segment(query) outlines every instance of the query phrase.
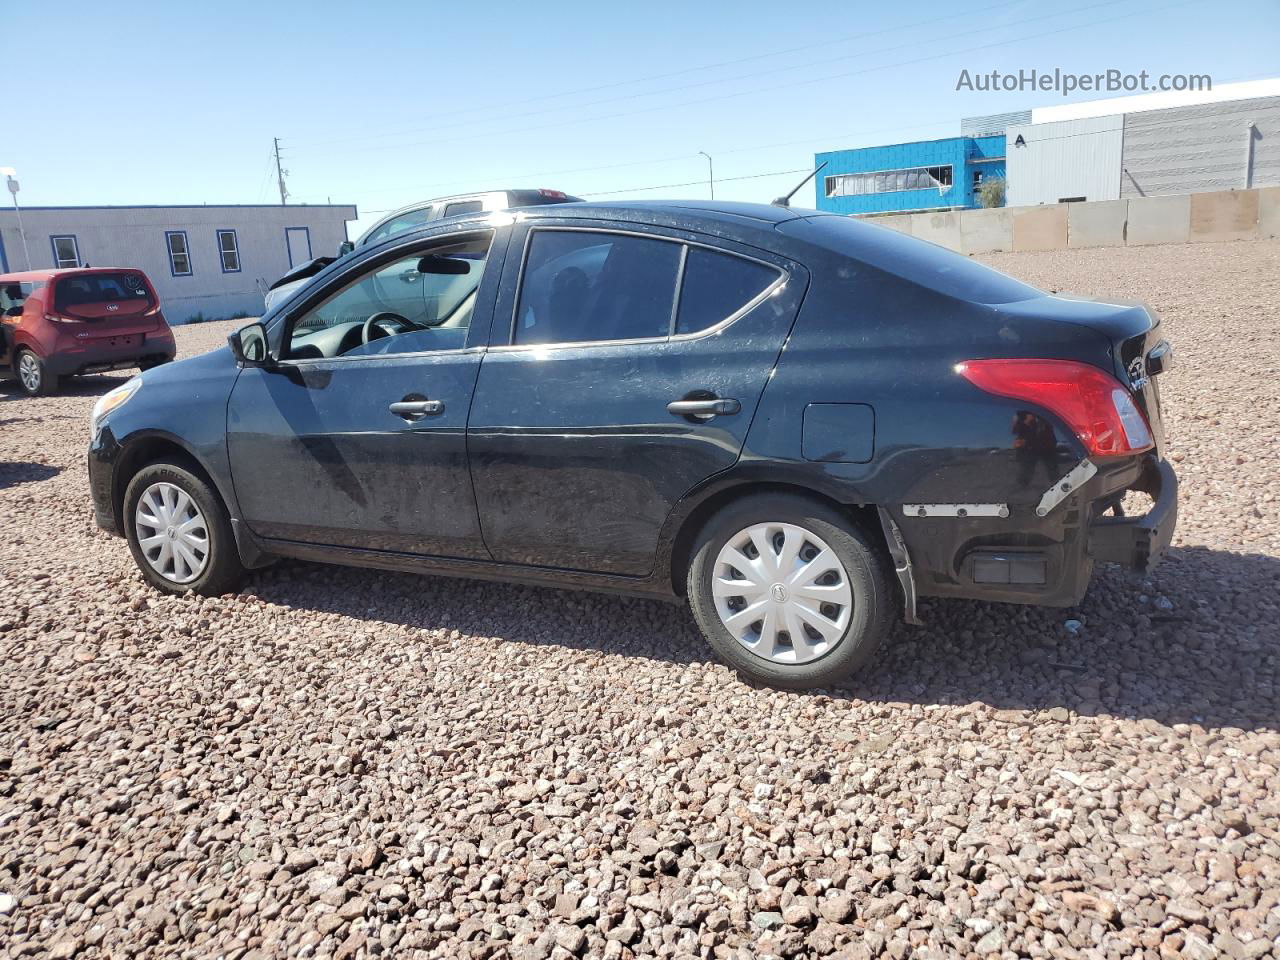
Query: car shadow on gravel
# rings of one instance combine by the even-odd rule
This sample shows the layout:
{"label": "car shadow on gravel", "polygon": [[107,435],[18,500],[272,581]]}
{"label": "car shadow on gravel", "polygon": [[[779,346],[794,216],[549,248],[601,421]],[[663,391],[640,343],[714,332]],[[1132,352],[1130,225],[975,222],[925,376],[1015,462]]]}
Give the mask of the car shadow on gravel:
{"label": "car shadow on gravel", "polygon": [[[99,395],[127,381],[134,373],[126,371],[122,373],[115,373],[68,378],[61,381],[54,396],[86,396]],[[16,380],[0,381],[0,402],[9,401],[37,399],[28,397]]]}
{"label": "car shadow on gravel", "polygon": [[[1070,712],[1249,729],[1280,727],[1280,641],[1275,584],[1280,582],[1280,559],[1194,547],[1173,549],[1147,581],[1133,580],[1115,568],[1099,568],[1086,601],[1070,610],[962,601],[926,601],[921,608],[927,627],[896,626],[870,667],[838,689],[816,691],[814,695],[888,703],[929,705],[983,703],[995,709]],[[683,605],[571,591],[285,562],[258,575],[252,592],[273,603],[413,629],[456,630],[465,635],[689,665],[715,662]]]}
{"label": "car shadow on gravel", "polygon": [[60,472],[59,468],[42,464],[26,462],[8,462],[0,461],[0,491],[22,484],[38,482],[52,478]]}

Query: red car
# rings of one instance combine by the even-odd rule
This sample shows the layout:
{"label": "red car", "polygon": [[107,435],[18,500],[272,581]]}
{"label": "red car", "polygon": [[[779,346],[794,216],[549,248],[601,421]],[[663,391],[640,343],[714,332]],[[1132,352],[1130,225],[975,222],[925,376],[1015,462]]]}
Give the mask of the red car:
{"label": "red car", "polygon": [[174,336],[162,314],[157,294],[143,271],[130,268],[76,268],[37,270],[0,275],[0,378],[14,375],[28,394],[39,395],[56,391],[60,378],[132,367],[145,370],[175,358]]}

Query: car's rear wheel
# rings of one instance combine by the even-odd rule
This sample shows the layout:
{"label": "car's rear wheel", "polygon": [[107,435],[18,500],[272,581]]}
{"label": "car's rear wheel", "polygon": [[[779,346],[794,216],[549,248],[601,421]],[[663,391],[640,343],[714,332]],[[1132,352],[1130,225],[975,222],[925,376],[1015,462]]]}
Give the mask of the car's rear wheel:
{"label": "car's rear wheel", "polygon": [[219,595],[237,587],[245,574],[236,549],[228,515],[217,495],[203,479],[182,466],[171,463],[155,463],[141,469],[128,484],[124,503],[126,535],[135,561],[148,582],[164,592],[181,594],[193,592],[208,596]]}
{"label": "car's rear wheel", "polygon": [[14,371],[23,389],[28,395],[35,396],[47,395],[56,391],[59,378],[49,372],[47,366],[40,357],[31,350],[25,347],[18,350],[14,359]]}
{"label": "car's rear wheel", "polygon": [[839,512],[802,496],[770,494],[740,500],[713,516],[701,533],[688,574],[687,591],[691,608],[704,636],[721,658],[744,676],[774,685],[797,689],[831,686],[847,677],[869,660],[892,623],[894,609],[883,550]]}

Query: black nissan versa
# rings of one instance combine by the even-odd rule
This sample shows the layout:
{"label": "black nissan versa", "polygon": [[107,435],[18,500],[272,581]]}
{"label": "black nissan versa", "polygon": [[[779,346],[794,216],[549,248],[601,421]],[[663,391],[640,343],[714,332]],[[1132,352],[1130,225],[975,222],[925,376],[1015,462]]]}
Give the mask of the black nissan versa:
{"label": "black nissan versa", "polygon": [[[568,205],[446,220],[365,248],[329,266],[299,295],[231,337],[229,348],[154,369],[103,396],[94,412],[88,471],[99,525],[126,537],[142,574],[161,591],[218,594],[275,557],[686,598],[711,647],[744,675],[791,688],[829,685],[865,663],[895,617],[916,622],[917,597],[955,597],[1054,605],[1080,601],[1096,560],[1147,570],[1169,544],[1176,516],[1176,477],[1164,458],[1157,378],[1172,360],[1156,318],[1145,306],[1052,296],[934,245],[853,219],[748,204],[671,202]],[[1148,493],[1154,504],[1145,516],[1125,516],[1120,502],[1129,489]]]}

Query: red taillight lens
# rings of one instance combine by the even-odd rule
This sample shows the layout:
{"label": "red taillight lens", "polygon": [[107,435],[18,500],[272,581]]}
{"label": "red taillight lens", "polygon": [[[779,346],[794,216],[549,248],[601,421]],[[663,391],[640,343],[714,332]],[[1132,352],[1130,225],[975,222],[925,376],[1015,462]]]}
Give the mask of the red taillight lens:
{"label": "red taillight lens", "polygon": [[1091,365],[1072,361],[1040,359],[986,359],[965,361],[956,367],[958,373],[986,392],[1035,404],[1057,415],[1077,434],[1091,456],[1104,457],[1137,453],[1153,447],[1153,441],[1146,419],[1134,403],[1132,395],[1113,377]]}
{"label": "red taillight lens", "polygon": [[567,195],[562,191],[544,188],[542,188],[538,191],[540,195],[548,198],[562,200],[567,199]]}

